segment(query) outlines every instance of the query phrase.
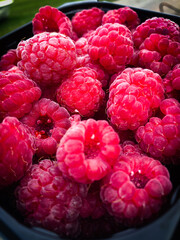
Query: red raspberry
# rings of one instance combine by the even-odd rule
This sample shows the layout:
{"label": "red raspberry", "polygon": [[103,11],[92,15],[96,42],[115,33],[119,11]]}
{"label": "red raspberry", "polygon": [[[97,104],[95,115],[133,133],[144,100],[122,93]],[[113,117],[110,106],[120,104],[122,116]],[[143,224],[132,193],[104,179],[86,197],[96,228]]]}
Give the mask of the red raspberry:
{"label": "red raspberry", "polygon": [[69,110],[69,112],[74,113],[78,112],[81,115],[87,117],[92,116],[94,115],[96,111],[98,111],[104,99],[105,94],[102,88],[100,81],[98,81],[96,72],[92,69],[85,67],[81,67],[83,68],[78,68],[73,71],[71,76],[64,81],[63,82],[57,90],[57,102]]}
{"label": "red raspberry", "polygon": [[180,43],[171,40],[167,38],[168,37],[163,35],[157,34],[151,34],[150,37],[146,38],[142,44],[140,45],[138,55],[138,63],[137,61],[138,66],[142,66],[141,67],[150,69],[155,72],[161,74],[159,75],[163,76],[169,72],[176,64],[180,62]]}
{"label": "red raspberry", "polygon": [[41,99],[35,103],[31,111],[21,119],[22,122],[30,127],[32,131],[32,133],[35,137],[36,151],[37,156],[40,157],[48,155],[52,155],[56,153],[57,147],[62,137],[70,126],[70,122],[69,118],[70,116],[68,112],[65,108],[59,106],[59,104],[55,102],[50,100],[50,99],[43,98]]}
{"label": "red raspberry", "polygon": [[104,11],[96,7],[94,7],[90,9],[85,9],[80,11],[76,13],[75,14],[72,19],[72,23],[73,29],[77,34],[80,38],[84,33],[86,33],[91,30],[94,30],[101,25],[102,21],[102,18],[104,14]]}
{"label": "red raspberry", "polygon": [[99,63],[94,61],[90,58],[89,54],[85,54],[87,55],[79,56],[77,59],[77,63],[76,67],[78,68],[83,67],[87,67],[93,69],[95,72],[96,70],[97,75],[97,79],[101,82],[103,88],[107,87],[109,80],[110,77],[108,73]]}
{"label": "red raspberry", "polygon": [[119,74],[111,85],[109,91],[109,99],[107,103],[107,113],[110,119],[111,123],[115,125],[119,130],[135,130],[141,125],[145,124],[148,120],[154,110],[158,108],[160,104],[164,97],[164,91],[161,77],[157,74],[152,71],[147,69],[137,68],[127,68],[120,74]]}
{"label": "red raspberry", "polygon": [[0,189],[10,185],[16,182],[23,177],[26,172],[32,164],[32,160],[34,151],[34,140],[28,130],[17,118],[13,117],[6,117],[0,125]]}
{"label": "red raspberry", "polygon": [[169,36],[173,41],[177,41],[180,42],[180,28],[178,24],[169,19],[161,17],[155,17],[147,19],[145,22],[144,22],[139,25],[136,29],[133,34],[133,37],[134,43],[137,48],[143,43],[145,39],[151,35],[153,33],[157,33],[163,35]]}
{"label": "red raspberry", "polygon": [[161,111],[165,116],[161,119],[157,117],[152,117],[146,125],[138,128],[136,134],[136,140],[138,141],[139,145],[142,149],[144,151],[149,154],[153,157],[158,159],[164,163],[170,164],[171,163],[176,164],[180,163],[179,153],[180,145],[180,105],[178,101],[174,99],[166,99],[161,102],[160,107]]}
{"label": "red raspberry", "polygon": [[72,28],[72,24],[69,18],[62,12],[56,8],[55,8],[48,5],[40,8],[39,7],[39,12],[37,13],[36,14],[32,21],[33,28],[33,32],[34,34],[38,34],[44,32],[58,32],[72,38],[73,34]]}
{"label": "red raspberry", "polygon": [[87,185],[79,184],[65,178],[64,177],[57,167],[56,162],[52,162],[48,159],[44,159],[38,164],[34,164],[23,179],[21,181],[19,185],[16,189],[15,193],[17,201],[17,208],[22,214],[25,218],[25,222],[32,226],[38,226],[55,232],[63,236],[74,236],[78,233],[79,229],[79,222],[78,218],[82,204],[82,199],[86,196],[87,192]]}
{"label": "red raspberry", "polygon": [[25,41],[20,42],[17,48],[17,56],[21,59],[18,63],[18,67],[30,78],[42,86],[51,86],[60,83],[62,78],[69,73],[69,71],[73,70],[76,64],[76,53],[75,46],[72,40],[68,37],[62,34],[54,32],[42,32],[44,33],[37,34],[30,38]]}
{"label": "red raspberry", "polygon": [[57,150],[56,156],[60,170],[66,175],[71,178],[78,182],[87,183],[99,180],[107,174],[111,167],[116,161],[119,155],[120,151],[119,139],[118,135],[108,123],[108,122],[104,120],[100,120],[88,119],[73,125],[68,129],[66,133],[61,140]]}
{"label": "red raspberry", "polygon": [[10,49],[7,53],[2,56],[0,62],[0,70],[2,71],[6,71],[13,67],[17,65],[17,63],[19,60],[16,54],[16,49]]}
{"label": "red raspberry", "polygon": [[123,24],[129,28],[130,30],[134,30],[140,23],[140,20],[137,13],[130,8],[128,7],[121,7],[123,8],[115,9],[107,11],[108,12],[104,14],[102,20],[102,24],[109,23],[116,23]]}
{"label": "red raspberry", "polygon": [[78,56],[80,56],[88,54],[88,42],[87,38],[83,37],[80,38],[75,42],[76,52]]}
{"label": "red raspberry", "polygon": [[169,173],[166,167],[162,165],[159,161],[149,157],[135,154],[136,155],[121,155],[118,162],[114,166],[112,170],[104,179],[101,188],[101,198],[110,214],[121,221],[125,225],[130,226],[134,226],[142,224],[151,219],[154,215],[159,213],[163,206],[166,199],[172,188],[172,182],[171,184]]}
{"label": "red raspberry", "polygon": [[107,70],[112,74],[124,69],[126,65],[130,62],[131,58],[133,55],[134,48],[133,47],[132,35],[129,29],[125,26],[118,23],[107,23],[97,28],[90,36],[88,41],[89,45],[89,54],[92,59],[92,60],[99,61],[100,64]]}
{"label": "red raspberry", "polygon": [[23,116],[31,110],[33,102],[34,103],[35,102],[40,98],[41,94],[41,90],[36,84],[36,83],[26,77],[21,70],[19,70],[16,66],[9,69],[10,70],[0,72],[0,119],[2,119],[7,116],[13,116],[19,118],[23,117]]}
{"label": "red raspberry", "polygon": [[180,94],[179,96],[180,92],[180,64],[176,64],[178,65],[175,65],[173,69],[170,71],[168,73],[163,80],[163,82],[165,89],[166,94],[168,97],[168,98],[172,97],[173,99],[173,97],[180,101]]}
{"label": "red raspberry", "polygon": [[102,202],[100,198],[100,183],[98,180],[90,185],[90,187],[88,191],[87,197],[83,199],[83,204],[81,210],[80,215],[83,219],[91,217],[93,219],[99,219],[107,213]]}

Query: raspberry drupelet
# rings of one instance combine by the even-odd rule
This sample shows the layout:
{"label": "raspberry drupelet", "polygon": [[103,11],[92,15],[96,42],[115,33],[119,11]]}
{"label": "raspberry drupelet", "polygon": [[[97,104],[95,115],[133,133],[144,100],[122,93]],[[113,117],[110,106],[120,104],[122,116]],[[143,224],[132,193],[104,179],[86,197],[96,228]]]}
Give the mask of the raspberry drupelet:
{"label": "raspberry drupelet", "polygon": [[119,158],[118,162],[114,165],[112,170],[103,180],[101,188],[101,198],[105,205],[109,213],[116,218],[123,224],[129,227],[132,227],[144,224],[158,214],[162,208],[168,196],[172,189],[172,182],[171,184],[169,173],[166,167],[162,165],[159,161],[152,158],[135,153],[130,155],[122,154]]}
{"label": "raspberry drupelet", "polygon": [[18,118],[18,119],[22,117],[30,111],[32,107],[33,103],[35,103],[41,96],[41,90],[34,81],[31,80],[24,75],[24,73],[17,67],[15,66],[6,71],[1,71],[0,74],[0,120],[7,116],[13,116]]}
{"label": "raspberry drupelet", "polygon": [[93,69],[86,67],[82,67],[80,68],[76,68],[68,78],[64,80],[57,90],[57,94],[56,95],[57,101],[60,105],[65,107],[70,113],[77,113],[77,112],[84,117],[89,117],[94,115],[100,108],[104,100],[105,94],[102,88],[102,84],[100,82],[97,78],[97,73]]}
{"label": "raspberry drupelet", "polygon": [[155,158],[166,164],[180,164],[180,151],[179,153],[180,145],[180,104],[176,99],[170,98],[171,99],[166,99],[162,101],[160,105],[160,109],[163,115],[162,119],[158,117],[152,117],[146,125],[138,128],[136,134],[136,139],[143,151]]}
{"label": "raspberry drupelet", "polygon": [[120,130],[135,130],[141,125],[145,124],[151,116],[153,112],[158,108],[161,102],[164,98],[164,91],[163,87],[162,80],[159,74],[155,73],[151,70],[139,68],[126,68],[123,72],[119,74],[110,86],[109,91],[109,98],[107,104],[107,114],[110,119],[111,123],[116,126]]}
{"label": "raspberry drupelet", "polygon": [[0,64],[0,71],[6,71],[15,66],[17,66],[17,63],[19,60],[16,53],[16,49],[9,49],[11,50],[7,50],[9,51],[1,57]]}
{"label": "raspberry drupelet", "polygon": [[77,34],[80,37],[84,34],[92,30],[94,30],[102,24],[102,18],[104,14],[104,11],[96,7],[94,7],[90,9],[85,9],[75,13],[75,14],[72,18],[72,23],[73,29]]}
{"label": "raspberry drupelet", "polygon": [[111,74],[117,73],[118,72],[124,69],[127,64],[129,64],[134,52],[134,46],[133,44],[131,31],[124,25],[117,23],[111,24],[113,23],[107,23],[99,27],[90,35],[88,40],[89,46],[89,54],[92,60],[97,61]]}
{"label": "raspberry drupelet", "polygon": [[120,140],[118,135],[109,124],[106,120],[95,120],[90,118],[87,120],[81,121],[69,128],[61,140],[56,153],[56,157],[58,162],[58,167],[63,173],[65,175],[74,180],[78,182],[87,183],[91,183],[96,180],[100,180],[107,174],[111,167],[116,161],[120,153],[121,148],[119,144]]}
{"label": "raspberry drupelet", "polygon": [[64,237],[73,237],[79,234],[79,216],[83,198],[87,196],[87,185],[83,184],[79,184],[70,180],[65,178],[59,170],[56,161],[52,163],[49,159],[45,159],[38,164],[34,164],[21,181],[15,191],[16,200],[18,209],[24,218],[26,223],[31,226],[41,227],[55,232]]}
{"label": "raspberry drupelet", "polygon": [[40,100],[35,103],[31,111],[21,119],[21,123],[22,122],[30,127],[33,135],[35,137],[36,153],[37,157],[42,157],[50,155],[55,155],[57,149],[57,145],[58,145],[62,137],[70,126],[71,124],[69,119],[70,115],[66,109],[62,107],[59,106],[59,104],[49,99],[43,98],[40,99]]}
{"label": "raspberry drupelet", "polygon": [[34,34],[38,34],[44,32],[58,32],[67,36],[71,38],[73,38],[73,33],[71,20],[62,12],[56,8],[48,5],[44,6],[39,8],[39,12],[35,14],[34,18],[32,19],[33,31]]}
{"label": "raspberry drupelet", "polygon": [[131,31],[135,30],[136,27],[140,24],[140,20],[137,13],[135,11],[128,7],[121,7],[123,8],[115,9],[107,11],[108,12],[104,14],[102,20],[102,24],[109,23],[116,23],[123,24],[128,27]]}
{"label": "raspberry drupelet", "polygon": [[44,32],[35,35],[25,41],[21,41],[18,45],[17,50],[17,55],[20,59],[17,65],[26,75],[37,83],[41,86],[46,87],[58,84],[61,82],[62,77],[66,76],[69,72],[75,68],[76,64],[76,58],[77,58],[76,54],[75,45],[73,41],[68,37],[62,34],[54,32]]}
{"label": "raspberry drupelet", "polygon": [[162,35],[169,36],[167,37],[174,41],[180,42],[180,28],[178,24],[171,20],[167,18],[159,17],[154,17],[148,19],[144,22],[139,25],[133,33],[133,38],[135,46],[137,49],[143,43],[145,39],[151,35],[152,33],[156,33]]}
{"label": "raspberry drupelet", "polygon": [[17,118],[13,117],[6,117],[0,124],[0,189],[9,186],[14,183],[21,179],[32,165],[32,160],[34,152],[34,139],[31,135],[28,130]]}

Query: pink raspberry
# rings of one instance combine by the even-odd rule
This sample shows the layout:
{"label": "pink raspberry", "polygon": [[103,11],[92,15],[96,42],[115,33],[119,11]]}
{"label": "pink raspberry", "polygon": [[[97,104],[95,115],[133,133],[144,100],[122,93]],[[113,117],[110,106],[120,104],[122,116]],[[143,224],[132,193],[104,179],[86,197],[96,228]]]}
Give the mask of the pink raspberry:
{"label": "pink raspberry", "polygon": [[97,79],[101,82],[103,88],[107,87],[109,80],[110,76],[106,70],[97,62],[93,61],[90,57],[89,54],[87,54],[85,55],[79,56],[77,59],[77,63],[76,67],[78,68],[83,67],[87,67],[93,69],[95,72],[96,70],[97,75]]}
{"label": "pink raspberry", "polygon": [[70,126],[70,122],[69,118],[70,116],[68,112],[65,108],[59,106],[59,104],[55,102],[45,98],[41,98],[38,102],[35,103],[31,111],[21,119],[22,122],[30,127],[33,135],[35,136],[36,151],[36,155],[39,157],[56,154],[57,146],[58,145],[62,137]]}
{"label": "pink raspberry", "polygon": [[18,63],[18,67],[30,78],[42,86],[50,86],[55,85],[60,83],[62,78],[66,75],[72,70],[73,70],[76,64],[76,53],[75,46],[72,40],[68,37],[62,34],[54,32],[45,32],[34,35],[32,38],[30,38],[25,41],[20,42],[17,48],[17,56],[21,59]]}
{"label": "pink raspberry", "polygon": [[18,209],[25,218],[25,222],[32,226],[36,226],[40,227],[56,232],[62,236],[73,237],[78,234],[79,228],[79,220],[78,220],[83,198],[86,197],[87,191],[87,186],[83,184],[79,184],[65,178],[64,177],[57,167],[56,162],[51,162],[48,158],[39,162],[39,164],[34,164],[21,181],[15,191],[17,206]]}
{"label": "pink raspberry", "polygon": [[100,120],[88,119],[73,125],[68,129],[66,133],[61,140],[57,150],[56,156],[58,163],[59,168],[63,173],[65,175],[73,179],[78,182],[87,183],[91,183],[96,180],[100,180],[107,174],[111,167],[116,161],[119,155],[120,151],[119,139],[118,135],[109,124],[106,120]]}
{"label": "pink raspberry", "polygon": [[72,23],[73,29],[78,35],[80,37],[85,33],[86,33],[91,30],[94,30],[101,25],[102,21],[102,18],[104,14],[104,11],[96,7],[94,7],[90,9],[85,9],[80,11],[76,13],[75,14],[72,19]]}
{"label": "pink raspberry", "polygon": [[16,66],[9,69],[10,70],[0,72],[0,119],[2,119],[7,116],[13,116],[19,118],[23,117],[23,116],[31,110],[32,106],[32,104],[38,100],[40,98],[41,94],[41,89],[37,86],[35,82],[27,78],[21,70],[19,70]]}
{"label": "pink raspberry", "polygon": [[140,45],[138,54],[138,58],[137,65],[141,67],[150,69],[155,72],[160,74],[162,77],[168,73],[176,64],[180,62],[180,43],[171,40],[166,36],[158,34],[154,33],[156,34],[152,34],[144,40],[144,42]]}
{"label": "pink raspberry", "polygon": [[6,117],[0,124],[0,189],[8,186],[16,182],[21,179],[32,164],[32,160],[34,152],[34,140],[28,130],[17,118],[13,117]]}
{"label": "pink raspberry", "polygon": [[90,36],[88,41],[89,45],[89,54],[92,60],[98,61],[107,71],[112,74],[124,69],[127,64],[130,63],[131,58],[133,55],[133,51],[134,51],[131,31],[125,26],[121,24],[117,23],[111,24],[113,23],[107,23],[97,28]]}
{"label": "pink raspberry", "polygon": [[107,114],[110,119],[111,123],[116,126],[120,130],[135,130],[140,126],[146,123],[151,116],[153,112],[158,108],[161,102],[164,98],[164,91],[161,77],[157,74],[152,71],[147,69],[137,68],[127,68],[120,74],[119,74],[111,85],[109,91],[109,99],[107,103]]}
{"label": "pink raspberry", "polygon": [[167,73],[167,74],[163,80],[163,84],[165,88],[166,96],[167,94],[168,98],[172,97],[173,99],[173,97],[177,99],[178,100],[180,100],[180,95],[179,97],[180,90],[179,92],[180,88],[180,64],[176,64],[178,65],[175,65],[173,69]]}
{"label": "pink raspberry", "polygon": [[80,216],[84,219],[86,218],[99,219],[107,214],[106,209],[105,209],[103,204],[100,198],[100,183],[101,182],[97,181],[91,184],[87,194],[86,198],[83,199],[83,204],[81,209]]}
{"label": "pink raspberry", "polygon": [[166,200],[168,195],[172,189],[172,182],[171,184],[169,173],[166,167],[162,165],[159,161],[149,157],[141,155],[124,155],[119,156],[119,161],[115,164],[112,170],[104,179],[101,188],[101,198],[110,214],[129,227],[135,226],[143,224],[154,216],[159,213],[163,206]]}
{"label": "pink raspberry", "polygon": [[129,28],[130,30],[134,30],[140,23],[140,20],[137,13],[135,11],[128,7],[121,7],[123,8],[115,9],[107,11],[108,12],[104,14],[102,20],[102,24],[111,23],[116,23],[123,24]]}
{"label": "pink raspberry", "polygon": [[17,65],[17,63],[19,60],[16,54],[16,49],[10,49],[7,53],[2,56],[0,62],[0,70],[2,71],[6,71],[13,67]]}
{"label": "pink raspberry", "polygon": [[134,43],[137,48],[143,43],[145,39],[151,35],[152,33],[156,33],[161,35],[165,35],[169,37],[171,40],[175,41],[180,42],[180,28],[178,24],[169,19],[161,17],[154,17],[148,19],[144,22],[139,25],[136,29],[133,34],[133,37]]}
{"label": "pink raspberry", "polygon": [[79,38],[75,43],[75,44],[77,56],[82,56],[88,54],[88,42],[87,38],[83,37]]}
{"label": "pink raspberry", "polygon": [[169,164],[180,164],[180,151],[179,153],[180,145],[180,106],[179,102],[175,99],[166,99],[161,102],[160,106],[161,112],[165,115],[163,115],[162,119],[155,117],[150,118],[149,122],[144,126],[138,127],[136,134],[136,139],[143,151],[147,152],[151,156],[158,159],[164,163]]}
{"label": "pink raspberry", "polygon": [[83,68],[78,68],[73,71],[69,78],[65,79],[58,89],[57,90],[57,102],[69,110],[69,112],[73,113],[77,112],[81,115],[85,117],[89,117],[94,115],[96,111],[98,111],[104,99],[105,94],[102,88],[102,84],[98,81],[97,77],[97,73],[92,69],[85,67],[81,67]]}
{"label": "pink raspberry", "polygon": [[58,32],[72,38],[73,35],[72,26],[71,20],[62,12],[56,8],[47,5],[40,8],[39,7],[39,12],[37,13],[36,14],[32,21],[33,28],[33,32],[34,34],[38,34],[44,32]]}

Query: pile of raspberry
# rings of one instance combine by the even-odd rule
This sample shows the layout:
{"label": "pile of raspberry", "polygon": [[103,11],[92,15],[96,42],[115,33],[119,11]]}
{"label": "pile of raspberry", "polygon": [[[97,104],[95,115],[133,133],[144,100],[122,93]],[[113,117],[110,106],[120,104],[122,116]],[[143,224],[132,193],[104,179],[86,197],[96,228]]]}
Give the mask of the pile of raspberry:
{"label": "pile of raspberry", "polygon": [[29,227],[40,227],[54,232],[62,237],[86,239],[106,237],[129,228],[142,227],[160,216],[170,207],[170,201],[175,188],[169,170],[180,165],[180,30],[179,25],[171,20],[160,17],[154,17],[142,22],[136,12],[127,6],[105,12],[97,7],[79,10],[71,19],[58,9],[48,5],[40,8],[32,20],[33,36],[27,39],[20,41],[16,49],[11,49],[1,57],[0,66],[0,193],[4,194],[11,191],[16,211],[20,216],[20,220]]}

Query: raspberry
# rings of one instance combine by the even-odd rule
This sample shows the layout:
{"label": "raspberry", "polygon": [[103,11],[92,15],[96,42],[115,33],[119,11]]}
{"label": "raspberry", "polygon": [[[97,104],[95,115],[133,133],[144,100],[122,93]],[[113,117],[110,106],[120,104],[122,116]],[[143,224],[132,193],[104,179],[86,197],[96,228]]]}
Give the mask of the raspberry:
{"label": "raspberry", "polygon": [[96,181],[90,185],[90,187],[88,191],[87,197],[83,199],[83,204],[81,210],[80,215],[83,219],[91,217],[93,219],[99,219],[107,213],[100,198],[100,182]]}
{"label": "raspberry", "polygon": [[23,116],[31,110],[32,106],[32,104],[38,100],[40,98],[41,94],[41,90],[36,84],[36,83],[26,77],[21,70],[19,70],[16,66],[9,69],[10,70],[0,72],[0,119],[2,119],[7,116],[13,116],[19,118],[23,117]]}
{"label": "raspberry", "polygon": [[107,104],[107,113],[109,117],[112,124],[116,126],[120,130],[135,130],[141,125],[145,124],[148,120],[148,119],[152,114],[159,106],[164,97],[164,91],[161,77],[157,74],[152,71],[147,69],[137,68],[126,68],[122,73],[118,75],[111,85],[109,91],[109,98]]}
{"label": "raspberry", "polygon": [[176,64],[178,65],[175,65],[173,69],[167,73],[167,74],[163,80],[163,83],[167,97],[170,98],[175,98],[180,101],[179,93],[180,87],[180,64]]}
{"label": "raspberry", "polygon": [[139,25],[136,29],[133,34],[133,37],[134,43],[137,48],[143,43],[145,39],[151,35],[153,33],[155,33],[168,36],[169,37],[174,41],[180,42],[180,28],[178,24],[169,19],[161,17],[154,17],[148,19],[144,22]]}
{"label": "raspberry", "polygon": [[8,186],[16,182],[23,177],[26,172],[32,164],[32,160],[34,152],[33,147],[34,149],[34,140],[28,130],[17,118],[13,117],[6,117],[0,125],[0,189]]}
{"label": "raspberry", "polygon": [[140,23],[140,20],[137,13],[130,8],[128,7],[121,7],[123,8],[115,9],[107,11],[108,12],[104,14],[102,20],[102,24],[111,23],[116,23],[123,24],[129,28],[131,30],[135,29]]}
{"label": "raspberry", "polygon": [[38,34],[44,32],[58,32],[72,38],[73,35],[72,26],[70,19],[62,12],[56,8],[55,8],[48,5],[40,8],[39,7],[39,12],[37,13],[36,14],[32,21],[33,28],[33,32],[34,34]]}
{"label": "raspberry", "polygon": [[77,56],[80,56],[88,54],[88,42],[87,38],[83,37],[79,38],[75,43],[75,44]]}
{"label": "raspberry", "polygon": [[178,101],[174,99],[166,99],[161,102],[160,107],[161,111],[164,115],[162,119],[155,117],[150,118],[149,122],[144,126],[138,127],[136,134],[136,139],[143,151],[149,154],[153,157],[158,159],[164,163],[169,164],[176,164],[180,163],[179,153],[180,145],[180,105]]}
{"label": "raspberry", "polygon": [[64,81],[63,82],[57,90],[57,102],[69,110],[69,112],[73,113],[77,112],[81,115],[87,117],[92,116],[94,115],[96,111],[98,111],[104,99],[105,94],[102,88],[101,82],[97,80],[97,76],[96,72],[92,69],[85,67],[81,67],[83,68],[78,68],[73,71],[71,76]]}
{"label": "raspberry", "polygon": [[56,156],[60,170],[67,176],[73,179],[78,182],[87,183],[91,183],[96,180],[100,180],[107,174],[111,167],[116,161],[120,152],[119,138],[118,135],[109,124],[106,120],[100,120],[88,119],[73,125],[67,131],[61,140],[57,150]]}
{"label": "raspberry", "polygon": [[7,53],[2,56],[0,62],[0,70],[2,71],[6,71],[13,67],[17,65],[17,63],[19,60],[16,54],[16,49],[10,49]]}
{"label": "raspberry", "polygon": [[32,132],[35,137],[35,142],[37,150],[36,151],[36,155],[40,157],[48,155],[52,155],[56,153],[57,146],[59,143],[62,137],[70,126],[70,122],[69,118],[70,116],[68,112],[65,108],[59,106],[59,104],[55,102],[50,100],[50,99],[43,98],[34,104],[34,105],[31,111],[21,119],[22,122],[30,127]]}
{"label": "raspberry", "polygon": [[134,48],[133,47],[132,35],[129,29],[125,26],[121,24],[117,23],[111,24],[113,23],[107,23],[97,28],[90,36],[88,41],[89,45],[89,54],[92,60],[99,61],[100,64],[108,71],[112,74],[124,69],[126,65],[130,62],[130,60],[133,55]]}
{"label": "raspberry", "polygon": [[93,69],[95,72],[96,70],[97,75],[97,79],[101,82],[103,88],[107,87],[109,80],[110,77],[107,71],[98,63],[94,61],[90,58],[89,54],[87,54],[85,55],[79,56],[77,59],[77,63],[76,67],[78,68],[83,67],[87,67]]}
{"label": "raspberry", "polygon": [[141,155],[128,155],[122,154],[119,158],[119,160],[114,166],[112,170],[104,179],[101,188],[101,198],[110,214],[121,221],[125,225],[129,227],[135,226],[143,224],[150,219],[161,210],[172,188],[172,182],[171,184],[169,173],[166,167],[162,165],[159,161],[149,157]]}
{"label": "raspberry", "polygon": [[31,38],[30,38],[25,41],[20,42],[17,48],[17,56],[21,59],[17,64],[20,69],[30,78],[42,86],[50,86],[55,85],[61,82],[62,77],[63,77],[69,73],[69,71],[73,70],[76,64],[76,53],[75,46],[72,40],[68,37],[62,34],[54,32],[44,32],[35,35]]}
{"label": "raspberry", "polygon": [[44,159],[38,164],[34,164],[32,167],[21,181],[18,187],[16,188],[15,193],[17,201],[17,208],[25,218],[25,222],[32,226],[38,226],[55,232],[63,236],[74,236],[78,233],[79,229],[79,222],[78,218],[82,204],[82,199],[86,196],[87,192],[87,186],[85,185],[76,183],[64,178],[62,174],[57,167],[56,162],[52,162],[48,159]]}
{"label": "raspberry", "polygon": [[91,30],[94,30],[101,25],[102,21],[102,18],[104,14],[104,11],[96,7],[94,7],[90,9],[85,9],[80,11],[76,13],[75,14],[72,19],[72,23],[73,29],[77,34],[80,38],[84,33],[86,33]]}
{"label": "raspberry", "polygon": [[180,43],[171,40],[167,38],[168,37],[163,35],[157,34],[151,34],[148,38],[147,37],[141,45],[140,44],[138,55],[138,60],[137,64],[141,67],[150,69],[155,72],[160,74],[162,77],[168,73],[176,64],[180,62]]}

